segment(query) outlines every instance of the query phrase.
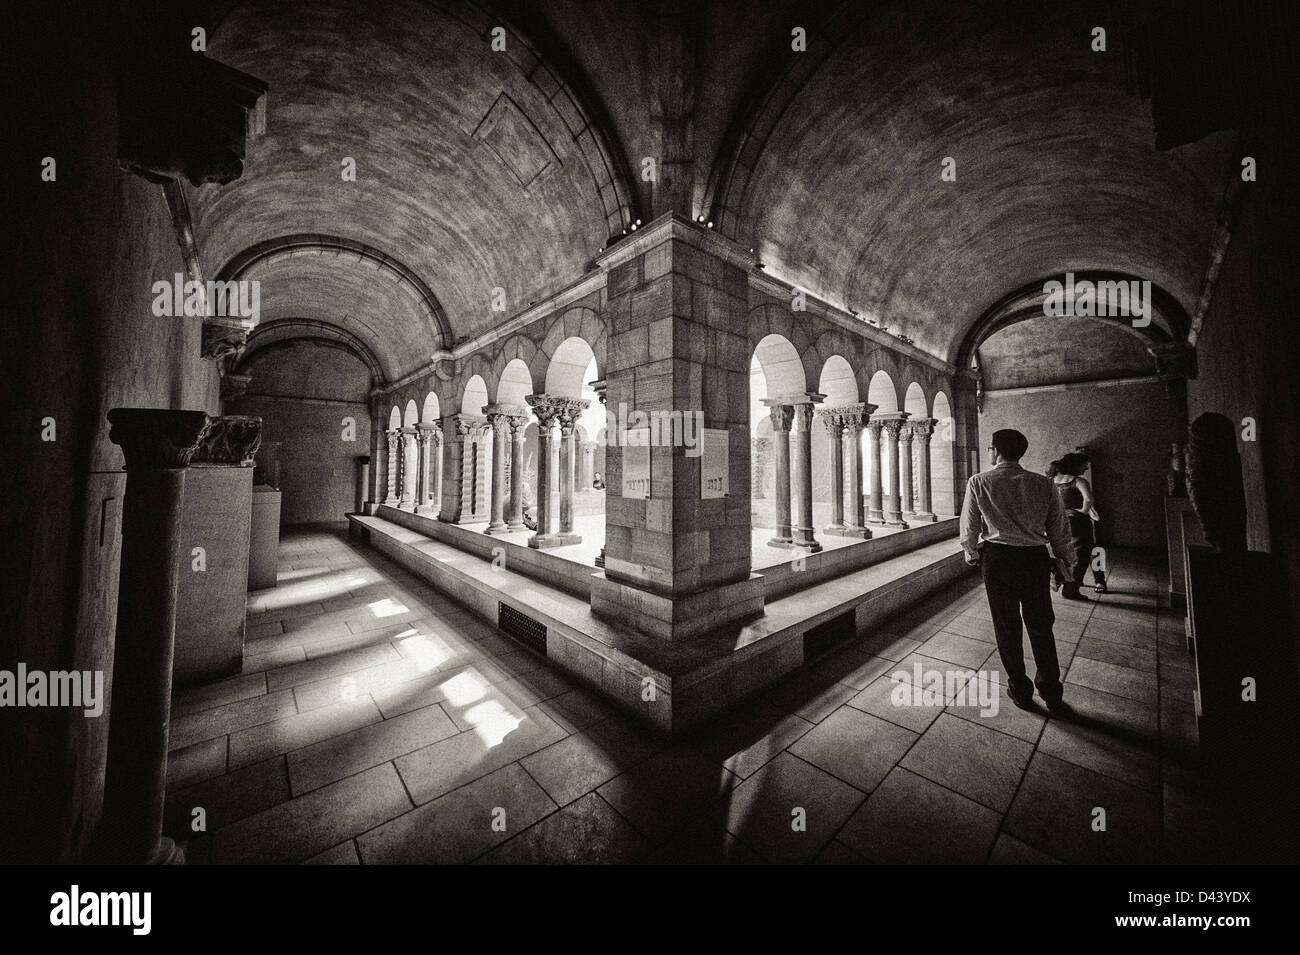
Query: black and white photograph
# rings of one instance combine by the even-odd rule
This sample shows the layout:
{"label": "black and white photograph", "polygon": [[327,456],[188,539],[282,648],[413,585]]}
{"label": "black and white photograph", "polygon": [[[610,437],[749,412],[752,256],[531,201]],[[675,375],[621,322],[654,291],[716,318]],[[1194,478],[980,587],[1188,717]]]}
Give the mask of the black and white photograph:
{"label": "black and white photograph", "polygon": [[[1165,926],[1243,938],[1272,867],[1300,863],[1300,239],[1300,39],[1293,2],[1260,0],[51,0],[10,10],[3,39],[11,144],[4,184],[3,523],[0,533],[0,864],[37,867],[32,904],[5,903],[5,923],[168,938],[177,886],[288,892],[328,905],[330,885],[408,892],[392,866],[863,866],[870,884],[933,878],[973,886],[985,917],[1003,903],[1086,921],[1113,937]],[[279,878],[267,866],[371,866],[370,874]]]}

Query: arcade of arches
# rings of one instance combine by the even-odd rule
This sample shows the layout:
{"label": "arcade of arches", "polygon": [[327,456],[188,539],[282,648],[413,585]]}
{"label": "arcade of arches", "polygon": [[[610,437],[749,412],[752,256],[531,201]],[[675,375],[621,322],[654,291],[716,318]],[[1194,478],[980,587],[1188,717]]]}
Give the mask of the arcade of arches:
{"label": "arcade of arches", "polygon": [[[1295,380],[1293,144],[1264,113],[1241,113],[1167,75],[1180,36],[1242,31],[1269,50],[1267,22],[1141,2],[1111,29],[1112,54],[1090,49],[1090,5],[804,2],[324,0],[311,4],[184,0],[111,5],[133,11],[121,33],[82,13],[20,40],[33,52],[29,155],[57,158],[57,179],[20,196],[16,293],[32,342],[14,350],[13,469],[0,669],[105,671],[112,707],[101,721],[36,710],[3,726],[5,818],[0,856],[41,861],[97,859],[111,830],[118,859],[160,858],[184,800],[234,791],[190,854],[216,860],[412,860],[444,801],[503,774],[541,792],[537,825],[563,827],[579,799],[637,859],[670,846],[680,823],[645,822],[665,742],[687,737],[708,780],[692,814],[727,801],[726,845],[769,859],[1156,861],[1196,857],[1201,826],[1228,797],[1204,795],[1211,756],[1290,718],[1300,589]],[[957,517],[995,429],[1026,433],[1030,471],[1085,446],[1111,589],[1079,604],[1053,597],[1067,694],[1088,718],[1073,724],[1007,706],[989,721],[954,703],[904,712],[890,706],[891,672],[906,665],[997,671],[1000,664],[979,578],[962,560]],[[1249,718],[1222,717],[1245,651],[1216,595],[1264,587],[1256,666],[1269,690]],[[1144,320],[1051,313],[1046,283],[1149,283]],[[257,315],[158,315],[156,286],[189,279],[259,288]],[[796,849],[759,820],[781,772],[816,794],[835,823]],[[1215,517],[1200,521],[1172,471],[1196,421],[1198,509],[1225,507],[1246,575],[1214,565]],[[1130,810],[1104,849],[1044,821],[1101,793]],[[1230,829],[1216,857],[1260,861],[1273,833]],[[337,795],[357,813],[307,812]],[[469,859],[521,844],[498,840],[466,851]],[[950,823],[965,835],[939,843],[925,833]],[[1266,804],[1274,784],[1230,797]],[[194,24],[205,29],[206,50],[188,50]],[[1189,637],[1226,654],[1189,655]]]}

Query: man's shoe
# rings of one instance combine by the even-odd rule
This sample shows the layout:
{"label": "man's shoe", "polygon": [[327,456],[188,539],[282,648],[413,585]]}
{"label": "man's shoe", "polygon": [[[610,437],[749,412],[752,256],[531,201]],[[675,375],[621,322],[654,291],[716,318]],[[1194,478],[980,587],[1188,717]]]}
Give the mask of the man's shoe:
{"label": "man's shoe", "polygon": [[1045,701],[1049,712],[1054,716],[1065,718],[1072,715],[1073,711],[1065,701],[1061,698],[1055,698],[1057,699]]}
{"label": "man's shoe", "polygon": [[1105,594],[1109,593],[1107,585],[1104,580],[1094,585],[1094,591],[1098,594]]}
{"label": "man's shoe", "polygon": [[1036,708],[1032,698],[1032,691],[1022,696],[1008,688],[1008,694],[1015,706],[1020,709],[1033,712]]}

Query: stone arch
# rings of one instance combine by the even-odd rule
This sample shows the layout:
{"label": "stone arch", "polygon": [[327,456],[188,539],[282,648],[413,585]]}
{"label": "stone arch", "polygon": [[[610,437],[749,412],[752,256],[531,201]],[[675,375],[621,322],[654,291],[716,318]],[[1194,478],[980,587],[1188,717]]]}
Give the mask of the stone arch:
{"label": "stone arch", "polygon": [[546,334],[530,365],[535,382],[545,382],[549,373],[551,364],[555,359],[557,351],[570,339],[581,339],[596,359],[598,369],[606,368],[606,338],[603,318],[595,310],[585,306],[577,306],[553,317],[548,325]]}
{"label": "stone arch", "polygon": [[809,389],[807,373],[800,353],[790,339],[779,333],[772,333],[762,337],[754,344],[751,362],[751,383],[753,383],[756,368],[762,379],[764,397],[807,393]]}
{"label": "stone arch", "polygon": [[924,418],[928,416],[928,403],[922,386],[914,380],[907,388],[902,410],[908,413],[911,418]]}
{"label": "stone arch", "polygon": [[532,373],[522,358],[511,358],[502,369],[497,388],[495,401],[499,404],[527,407],[525,396],[536,393]]}
{"label": "stone arch", "polygon": [[540,349],[532,339],[522,334],[514,334],[499,346],[494,357],[494,369],[497,375],[499,394],[506,367],[517,361],[522,362],[530,380],[529,394],[540,392],[543,377],[537,374],[537,368],[544,368],[544,357],[539,362]]}
{"label": "stone arch", "polygon": [[467,381],[462,392],[459,412],[463,414],[481,416],[485,405],[489,403],[489,394],[488,387],[482,376],[474,373]]}
{"label": "stone arch", "polygon": [[876,414],[892,413],[901,410],[896,386],[892,377],[886,369],[878,369],[871,377],[868,387],[867,401],[876,406]]}
{"label": "stone arch", "polygon": [[782,337],[792,345],[804,368],[805,392],[807,381],[815,380],[820,374],[822,363],[806,322],[796,322],[788,307],[772,302],[766,302],[753,307],[747,315],[748,344],[752,353],[762,341],[774,335]]}
{"label": "stone arch", "polygon": [[821,370],[817,392],[826,395],[825,404],[830,407],[856,403],[860,400],[857,379],[853,369],[848,360],[839,354],[832,354],[826,361]]}
{"label": "stone arch", "polygon": [[[459,379],[465,383],[461,389],[462,398],[473,377],[480,378],[489,395],[496,393],[498,382],[498,372],[493,368],[484,354],[480,352],[468,357],[461,366],[459,370]],[[470,411],[465,410],[462,405],[461,413],[483,414],[480,408]]]}
{"label": "stone arch", "polygon": [[408,428],[413,427],[419,422],[419,410],[414,399],[409,399],[406,403],[402,419],[402,427]]}
{"label": "stone arch", "polygon": [[402,427],[402,413],[400,408],[395,404],[390,411],[388,429],[393,430],[398,429]]}
{"label": "stone arch", "polygon": [[956,449],[956,427],[948,397],[944,391],[938,390],[933,399],[931,416],[936,421],[930,445],[930,458],[933,513],[944,515],[954,514],[959,500],[954,480],[957,473],[955,457]]}
{"label": "stone arch", "polygon": [[422,412],[420,416],[420,423],[437,423],[440,419],[440,403],[438,397],[434,392],[431,391],[426,394],[423,404]]}
{"label": "stone arch", "polygon": [[586,339],[578,336],[564,338],[551,352],[547,365],[543,390],[547,394],[560,395],[570,397],[581,397],[587,388],[589,369],[595,360],[598,374],[600,365],[591,346]]}

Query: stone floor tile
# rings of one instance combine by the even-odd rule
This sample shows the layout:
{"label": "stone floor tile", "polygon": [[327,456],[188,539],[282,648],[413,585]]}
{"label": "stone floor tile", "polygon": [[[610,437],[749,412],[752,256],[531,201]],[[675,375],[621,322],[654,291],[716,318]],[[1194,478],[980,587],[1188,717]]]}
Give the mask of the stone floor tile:
{"label": "stone floor tile", "polygon": [[173,694],[171,713],[174,717],[209,709],[228,703],[262,695],[267,692],[266,677],[262,672],[236,676],[203,685],[182,690]]}
{"label": "stone floor tile", "polygon": [[936,782],[1000,813],[1007,811],[1034,747],[1022,740],[950,714],[942,714],[901,761],[902,767]]}
{"label": "stone floor tile", "polygon": [[[1160,797],[1106,776],[1041,752],[1035,754],[1003,824],[1004,831],[1035,848],[1068,863],[1156,863],[1161,830]],[[1105,831],[1098,831],[1100,817],[1094,810],[1105,809]]]}
{"label": "stone floor tile", "polygon": [[336,735],[288,754],[288,768],[294,795],[299,795],[360,771],[380,764],[456,734],[459,730],[439,705],[435,704],[391,719],[369,724],[347,733]]}
{"label": "stone floor tile", "polygon": [[490,849],[511,839],[558,808],[536,782],[517,764],[511,763],[422,805],[360,836],[357,841],[364,864],[460,864],[470,862]]}
{"label": "stone floor tile", "polygon": [[207,831],[212,832],[288,800],[291,796],[284,758],[278,757],[186,787],[167,791],[165,814],[165,831],[179,839],[191,833],[195,808],[202,808],[206,816]]}
{"label": "stone floor tile", "polygon": [[917,733],[850,706],[843,706],[789,747],[791,753],[865,792],[873,790],[918,739]]}
{"label": "stone floor tile", "polygon": [[525,710],[521,718],[508,713],[498,705],[482,713],[483,721],[471,729],[421,748],[394,761],[416,804],[422,804],[548,746],[568,735],[557,724],[536,707]]}
{"label": "stone floor tile", "polygon": [[361,726],[380,721],[382,717],[374,703],[366,696],[353,701],[345,701],[232,733],[230,739],[229,766],[233,770],[270,757],[289,752],[338,735],[347,733]]}
{"label": "stone floor tile", "polygon": [[864,799],[863,793],[812,765],[788,753],[782,753],[739,785],[722,801],[715,812],[730,832],[770,863],[806,863],[816,857]]}
{"label": "stone floor tile", "polygon": [[180,749],[172,750],[167,756],[167,789],[181,788],[226,773],[228,737],[222,736],[196,743]]}
{"label": "stone floor tile", "polygon": [[624,772],[600,786],[597,792],[653,844],[662,842],[700,813],[730,792],[739,781],[738,777],[682,743],[671,747]]}
{"label": "stone floor tile", "polygon": [[219,864],[279,864],[300,862],[342,842],[374,828],[408,811],[412,805],[392,764],[386,763],[273,807],[216,831],[213,837],[213,862]]}
{"label": "stone floor tile", "polygon": [[649,847],[645,839],[594,791],[560,809],[480,858],[478,864],[624,864],[639,861]]}
{"label": "stone floor tile", "polygon": [[1088,659],[1081,657],[1071,668],[1066,678],[1067,682],[1116,695],[1150,705],[1155,705],[1158,696],[1156,675],[1127,667]]}
{"label": "stone floor tile", "polygon": [[996,650],[995,646],[983,641],[945,631],[941,631],[922,645],[918,653],[959,667],[970,668],[977,668],[982,666]]}
{"label": "stone floor tile", "polygon": [[245,728],[269,722],[289,716],[296,712],[292,694],[286,690],[234,702],[194,713],[172,718],[169,727],[168,745],[170,749],[179,749],[201,741],[227,735]]}
{"label": "stone floor tile", "polygon": [[850,848],[873,862],[887,864],[982,864],[993,845],[1001,818],[1000,814],[925,778],[899,767],[893,770],[846,823],[837,838]]}
{"label": "stone floor tile", "polygon": [[910,692],[896,700],[894,690],[901,685],[887,675],[879,678],[849,700],[848,705],[917,733],[923,732],[935,720],[946,704],[931,705],[924,702],[920,705],[912,705],[913,696]]}

